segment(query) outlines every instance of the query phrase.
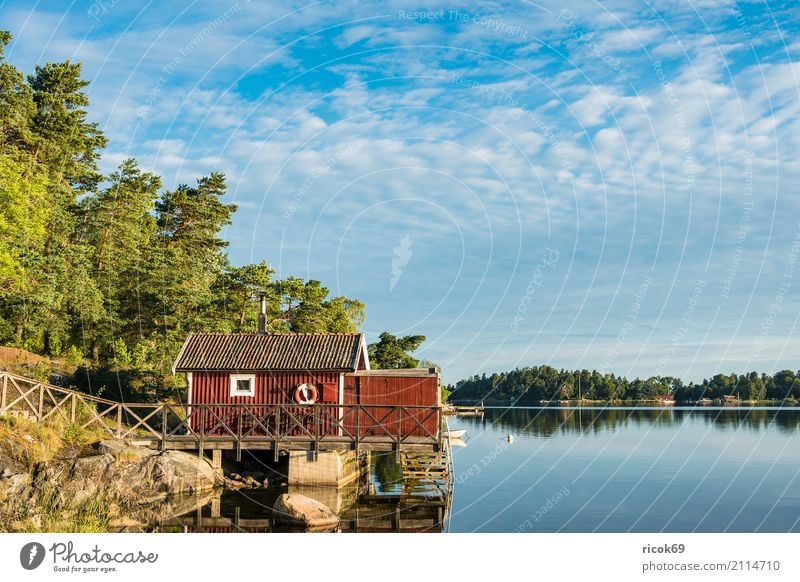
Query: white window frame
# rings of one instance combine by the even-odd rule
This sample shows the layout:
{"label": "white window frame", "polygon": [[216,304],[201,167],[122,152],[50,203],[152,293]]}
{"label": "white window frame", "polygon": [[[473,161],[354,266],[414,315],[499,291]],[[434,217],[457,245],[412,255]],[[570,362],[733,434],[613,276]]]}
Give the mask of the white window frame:
{"label": "white window frame", "polygon": [[[255,395],[256,374],[230,374],[230,397],[254,397]],[[237,389],[237,383],[242,380],[248,380],[250,383],[250,390],[245,392]]]}

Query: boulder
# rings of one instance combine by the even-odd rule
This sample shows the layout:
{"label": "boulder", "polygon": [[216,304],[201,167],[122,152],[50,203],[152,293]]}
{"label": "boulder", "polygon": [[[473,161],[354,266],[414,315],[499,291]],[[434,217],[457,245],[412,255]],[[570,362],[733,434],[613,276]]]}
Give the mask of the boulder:
{"label": "boulder", "polygon": [[194,455],[178,451],[166,451],[148,459],[146,463],[149,469],[149,474],[155,488],[160,491],[171,495],[181,493],[195,493],[215,488],[217,480],[216,474],[210,463]]}
{"label": "boulder", "polygon": [[143,448],[109,445],[104,444],[101,450],[110,451],[103,454],[56,462],[41,466],[35,472],[34,487],[38,492],[56,491],[64,509],[77,509],[89,500],[101,495],[109,501],[119,501],[128,507],[163,501],[167,497],[172,495],[191,494],[214,489],[217,479],[214,471],[210,464],[196,455],[175,451],[158,452]]}
{"label": "boulder", "polygon": [[261,482],[257,480],[250,476],[248,476],[244,478],[244,483],[248,486],[252,488],[257,488],[261,487]]}
{"label": "boulder", "polygon": [[273,515],[276,521],[283,524],[294,526],[302,526],[306,528],[321,529],[333,527],[339,523],[339,517],[335,512],[325,505],[313,499],[302,495],[285,493],[280,495],[276,500],[273,506]]}

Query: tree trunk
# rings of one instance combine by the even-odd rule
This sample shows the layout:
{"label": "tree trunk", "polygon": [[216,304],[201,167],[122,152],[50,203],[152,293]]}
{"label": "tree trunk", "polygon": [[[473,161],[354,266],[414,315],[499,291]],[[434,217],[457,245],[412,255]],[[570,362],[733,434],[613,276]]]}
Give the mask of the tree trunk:
{"label": "tree trunk", "polygon": [[240,316],[239,323],[239,327],[238,329],[239,333],[242,333],[244,329],[244,325],[246,317],[246,313],[248,298],[249,297],[245,296]]}

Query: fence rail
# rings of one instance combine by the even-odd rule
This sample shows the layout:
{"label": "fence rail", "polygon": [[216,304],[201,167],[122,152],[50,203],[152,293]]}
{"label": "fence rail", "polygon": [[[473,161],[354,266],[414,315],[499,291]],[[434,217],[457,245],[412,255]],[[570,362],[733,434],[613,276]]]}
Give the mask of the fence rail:
{"label": "fence rail", "polygon": [[84,429],[97,430],[117,438],[130,438],[146,441],[162,449],[235,449],[238,457],[242,449],[273,449],[276,458],[280,450],[372,449],[379,450],[438,450],[441,446],[441,410],[439,406],[336,404],[220,404],[120,403],[40,382],[0,370],[0,414],[17,413],[42,422],[57,416]]}

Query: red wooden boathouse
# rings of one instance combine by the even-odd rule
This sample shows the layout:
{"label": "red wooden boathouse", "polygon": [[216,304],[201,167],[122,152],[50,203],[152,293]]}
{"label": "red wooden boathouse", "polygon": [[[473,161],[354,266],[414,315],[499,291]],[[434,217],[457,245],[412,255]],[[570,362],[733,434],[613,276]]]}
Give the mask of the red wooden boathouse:
{"label": "red wooden boathouse", "polygon": [[[269,334],[261,332],[236,334],[214,333],[194,333],[187,338],[173,366],[173,372],[185,372],[188,386],[187,399],[189,410],[195,405],[221,405],[217,407],[205,406],[207,414],[202,422],[197,418],[190,419],[193,430],[224,431],[220,426],[233,427],[244,408],[250,421],[245,430],[259,429],[274,430],[276,409],[306,419],[287,428],[286,434],[298,434],[314,430],[322,437],[353,435],[356,440],[366,437],[384,437],[389,438],[439,435],[440,407],[439,375],[436,369],[371,370],[364,335],[358,333]],[[263,405],[287,405],[281,407]]]}

